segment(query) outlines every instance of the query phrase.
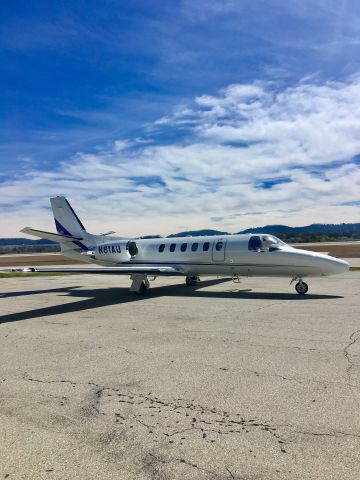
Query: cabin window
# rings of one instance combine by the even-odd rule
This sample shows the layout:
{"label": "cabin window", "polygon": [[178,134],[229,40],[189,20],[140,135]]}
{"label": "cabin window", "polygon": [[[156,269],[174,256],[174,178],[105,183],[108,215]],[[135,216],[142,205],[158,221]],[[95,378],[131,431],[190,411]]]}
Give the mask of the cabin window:
{"label": "cabin window", "polygon": [[197,251],[198,249],[198,243],[196,242],[197,243],[193,243],[191,249],[193,252]]}
{"label": "cabin window", "polygon": [[222,249],[224,244],[223,241],[218,241],[215,246],[216,251],[221,251]]}
{"label": "cabin window", "polygon": [[263,246],[261,240],[259,236],[254,236],[250,237],[248,245],[248,250],[260,252],[261,251],[263,251]]}
{"label": "cabin window", "polygon": [[165,244],[160,244],[158,250],[159,252],[163,252],[165,248]]}
{"label": "cabin window", "polygon": [[182,243],[180,248],[181,250],[181,252],[185,252],[187,249],[187,243]]}
{"label": "cabin window", "polygon": [[171,251],[169,252],[174,252],[176,248],[176,244],[174,243],[172,245],[171,243],[169,250]]}
{"label": "cabin window", "polygon": [[208,251],[210,246],[210,243],[209,242],[205,242],[203,245],[203,251]]}

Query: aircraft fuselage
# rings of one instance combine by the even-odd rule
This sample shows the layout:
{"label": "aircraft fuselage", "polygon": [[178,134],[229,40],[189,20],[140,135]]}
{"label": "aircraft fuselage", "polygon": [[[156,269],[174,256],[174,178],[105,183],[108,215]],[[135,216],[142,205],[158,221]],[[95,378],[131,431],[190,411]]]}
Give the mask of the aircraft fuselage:
{"label": "aircraft fuselage", "polygon": [[[201,237],[179,237],[129,240],[112,238],[94,247],[91,253],[81,259],[94,263],[106,266],[134,265],[169,265],[173,266],[186,275],[228,275],[251,276],[282,276],[296,278],[325,276],[345,272],[348,268],[347,262],[324,254],[302,250],[294,248],[267,234],[232,235]],[[270,238],[279,242],[275,244],[266,240]]]}

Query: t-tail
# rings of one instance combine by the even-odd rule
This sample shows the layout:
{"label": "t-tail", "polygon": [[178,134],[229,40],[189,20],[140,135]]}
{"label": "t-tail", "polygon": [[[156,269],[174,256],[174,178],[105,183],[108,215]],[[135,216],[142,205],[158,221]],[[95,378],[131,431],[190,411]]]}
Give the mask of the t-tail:
{"label": "t-tail", "polygon": [[50,199],[53,212],[56,229],[59,235],[77,238],[72,243],[82,250],[87,251],[91,248],[88,244],[92,235],[89,235],[84,226],[75,212],[66,198],[62,196],[58,196]]}
{"label": "t-tail", "polygon": [[84,226],[66,198],[62,196],[58,196],[50,199],[54,217],[57,234],[53,233],[34,229],[26,226],[21,232],[36,236],[41,238],[59,242],[61,248],[61,252],[68,256],[75,257],[91,250],[104,238],[100,235],[93,235],[87,232]]}

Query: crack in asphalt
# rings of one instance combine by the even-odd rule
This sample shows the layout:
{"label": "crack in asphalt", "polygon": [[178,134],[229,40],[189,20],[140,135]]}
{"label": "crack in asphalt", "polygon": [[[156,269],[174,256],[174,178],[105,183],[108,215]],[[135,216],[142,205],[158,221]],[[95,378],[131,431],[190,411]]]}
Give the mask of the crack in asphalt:
{"label": "crack in asphalt", "polygon": [[360,336],[360,329],[359,329],[355,331],[350,335],[348,344],[344,347],[343,351],[345,358],[346,359],[348,363],[346,371],[349,382],[351,379],[351,371],[355,364],[352,360],[352,356],[349,351],[352,346],[359,340]]}
{"label": "crack in asphalt", "polygon": [[225,466],[226,471],[228,472],[231,478],[232,479],[234,480],[235,478],[233,474],[227,466]]}
{"label": "crack in asphalt", "polygon": [[176,458],[175,460],[190,467],[194,468],[207,474],[213,475],[213,476],[218,478],[218,474],[215,472],[205,468],[201,467],[196,464],[184,459],[185,458]]}
{"label": "crack in asphalt", "polygon": [[[295,382],[299,384],[308,384],[313,383],[321,385],[332,385],[344,387],[345,386],[352,388],[359,388],[360,384],[350,384],[342,382],[331,381],[325,380],[320,380],[310,379],[302,377],[290,377],[276,373],[272,372],[264,372],[256,370],[249,369],[243,368],[221,367],[208,363],[202,363],[202,365],[211,368],[218,369],[223,371],[234,372],[244,372],[248,373],[253,374],[258,377],[262,377],[266,378],[269,377],[279,378],[283,380],[291,382]],[[196,363],[199,364],[199,362]]]}
{"label": "crack in asphalt", "polygon": [[[241,414],[224,411],[214,408],[205,407],[183,398],[165,401],[151,394],[132,393],[124,394],[118,389],[100,385],[94,382],[76,382],[68,379],[54,380],[44,380],[31,377],[28,373],[24,373],[22,380],[47,384],[62,383],[74,386],[79,385],[97,387],[95,394],[96,404],[92,406],[97,413],[107,414],[103,411],[106,405],[101,409],[100,401],[116,396],[116,403],[121,410],[121,404],[127,404],[138,411],[127,417],[122,412],[115,412],[115,422],[120,423],[119,419],[126,421],[134,420],[139,424],[143,426],[153,433],[157,432],[167,437],[173,437],[188,432],[200,432],[203,439],[207,438],[206,433],[214,433],[218,436],[224,435],[248,433],[252,430],[263,431],[273,436],[279,444],[284,444],[285,440],[276,432],[276,428],[268,423],[242,417]],[[156,416],[158,420],[162,419],[165,425],[161,426],[159,421],[155,424],[146,423],[141,417],[145,415]],[[174,421],[173,413],[181,415],[181,419]],[[184,428],[173,428],[182,421]],[[108,392],[106,398],[104,392]],[[212,439],[212,443],[216,440]]]}
{"label": "crack in asphalt", "polygon": [[345,432],[338,431],[328,432],[312,432],[295,430],[295,433],[302,434],[300,435],[320,436],[326,436],[339,438],[346,437],[360,438],[360,434]]}
{"label": "crack in asphalt", "polygon": [[279,378],[286,381],[295,382],[301,384],[308,384],[313,383],[323,385],[332,385],[344,387],[345,386],[352,388],[359,388],[360,384],[351,384],[340,382],[331,381],[325,380],[321,380],[309,379],[302,377],[288,377],[280,374],[274,373],[270,373],[262,372],[254,370],[246,369],[226,369],[232,371],[243,371],[248,372],[260,377],[272,377]]}
{"label": "crack in asphalt", "polygon": [[[32,377],[27,372],[21,377],[25,381],[36,382],[44,384],[67,384],[74,387],[78,385],[90,387],[95,390],[91,399],[87,399],[89,407],[84,407],[85,414],[103,415],[109,422],[113,418],[115,423],[129,432],[133,431],[135,435],[139,435],[134,428],[146,429],[145,433],[151,440],[145,442],[147,447],[152,444],[172,449],[175,445],[178,449],[183,445],[196,445],[202,449],[204,445],[220,444],[218,448],[221,448],[222,439],[231,435],[241,435],[246,443],[250,441],[250,448],[249,452],[253,452],[254,448],[251,444],[257,442],[253,435],[268,435],[272,440],[272,448],[278,449],[279,453],[293,456],[291,445],[297,443],[296,439],[292,438],[292,434],[319,437],[343,438],[348,437],[360,440],[360,433],[355,432],[333,431],[326,432],[299,430],[298,426],[289,424],[275,424],[270,420],[261,421],[254,418],[247,418],[241,414],[230,412],[217,408],[206,407],[186,398],[176,398],[165,400],[159,398],[151,392],[145,393],[123,393],[120,388],[100,385],[92,381],[84,382],[77,382],[70,379],[46,380]],[[180,456],[178,450],[170,450],[169,457],[161,457],[147,452],[148,460],[144,460],[144,466],[153,478],[171,478],[161,472],[159,464],[167,464],[176,461],[189,467],[200,470],[207,478],[226,478],[232,480],[236,478],[225,464],[221,466],[223,472],[214,472],[201,465]],[[351,337],[350,345],[357,341],[356,331]],[[177,458],[172,457],[177,452]]]}
{"label": "crack in asphalt", "polygon": [[[175,461],[179,463],[198,470],[205,473],[206,475],[210,475],[211,477],[207,476],[207,478],[213,478],[220,479],[218,472],[215,472],[206,468],[202,467],[197,464],[183,458],[178,457],[166,459],[148,451],[147,456],[151,458],[153,462],[144,462],[147,469],[151,466],[154,472],[157,476],[153,478],[160,479],[158,470],[156,467],[156,463],[159,464],[166,465],[171,463]],[[232,479],[236,479],[235,478],[227,467],[224,468],[230,474]]]}
{"label": "crack in asphalt", "polygon": [[268,309],[274,306],[282,305],[286,302],[275,302],[270,304],[258,307],[255,308],[250,310],[247,310],[246,313],[253,313],[258,312],[262,310]]}

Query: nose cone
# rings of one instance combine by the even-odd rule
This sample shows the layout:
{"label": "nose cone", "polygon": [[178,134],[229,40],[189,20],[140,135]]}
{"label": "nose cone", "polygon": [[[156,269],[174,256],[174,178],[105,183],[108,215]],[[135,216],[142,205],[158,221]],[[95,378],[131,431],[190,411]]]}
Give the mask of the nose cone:
{"label": "nose cone", "polygon": [[334,257],[323,255],[325,256],[321,256],[322,270],[324,275],[331,275],[340,274],[345,272],[349,270],[349,266],[348,262],[345,261]]}
{"label": "nose cone", "polygon": [[346,261],[321,253],[297,249],[292,249],[291,253],[295,253],[297,258],[296,262],[300,265],[311,268],[314,276],[324,276],[340,274],[345,272],[349,270],[349,265]]}

